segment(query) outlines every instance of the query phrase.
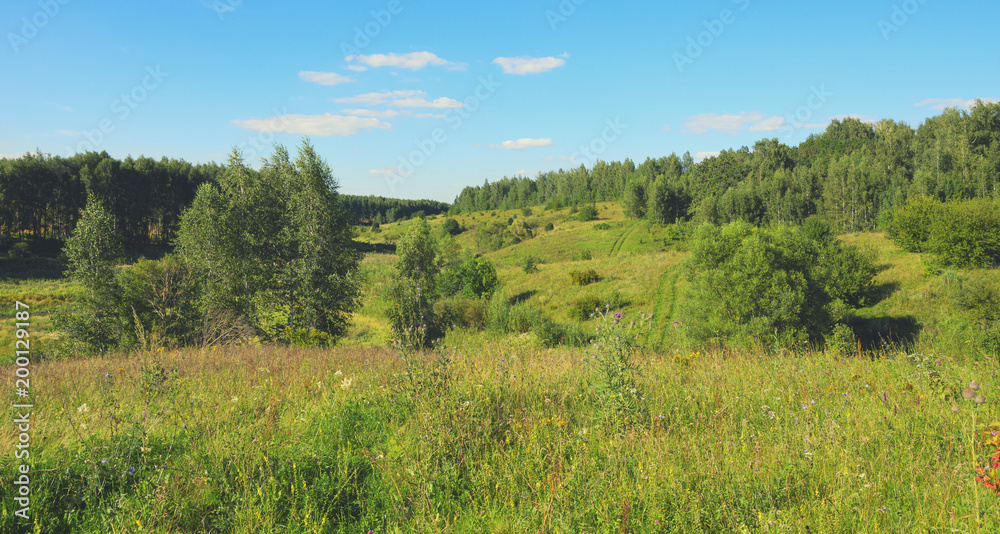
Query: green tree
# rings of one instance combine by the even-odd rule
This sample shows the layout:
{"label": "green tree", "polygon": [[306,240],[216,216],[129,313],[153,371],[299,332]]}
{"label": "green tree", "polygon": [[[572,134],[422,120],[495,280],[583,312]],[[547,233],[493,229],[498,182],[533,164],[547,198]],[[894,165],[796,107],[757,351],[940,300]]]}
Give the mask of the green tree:
{"label": "green tree", "polygon": [[104,352],[116,346],[121,334],[120,322],[116,319],[119,308],[119,294],[115,279],[114,269],[123,256],[122,238],[115,231],[112,216],[95,196],[90,196],[73,232],[67,240],[63,250],[68,260],[70,278],[84,286],[83,310],[69,319],[67,328],[71,336],[100,352]]}
{"label": "green tree", "polygon": [[354,275],[360,256],[352,247],[348,213],[339,207],[338,184],[307,138],[299,147],[296,162],[292,163],[285,148],[278,145],[259,173],[246,166],[239,151],[234,149],[225,173],[220,177],[218,186],[202,185],[191,207],[183,214],[177,247],[204,280],[203,309],[207,315],[224,310],[234,313],[266,335],[281,336],[284,328],[317,329],[336,337],[344,334],[348,323],[347,314],[357,306],[358,287]]}

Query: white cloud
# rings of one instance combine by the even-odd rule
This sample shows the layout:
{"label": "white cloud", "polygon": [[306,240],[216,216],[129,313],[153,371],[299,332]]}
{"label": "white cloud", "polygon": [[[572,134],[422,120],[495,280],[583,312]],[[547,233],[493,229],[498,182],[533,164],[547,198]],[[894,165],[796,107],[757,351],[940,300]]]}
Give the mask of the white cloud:
{"label": "white cloud", "polygon": [[762,121],[763,115],[759,112],[741,112],[737,114],[723,114],[709,113],[690,116],[684,119],[684,125],[690,134],[702,134],[713,131],[735,136],[749,125]]}
{"label": "white cloud", "polygon": [[384,119],[390,119],[398,117],[409,117],[421,119],[436,118],[434,119],[444,118],[444,114],[420,113],[415,113],[405,110],[402,111],[393,109],[385,110],[355,109],[342,109],[341,112],[350,115],[379,118]]}
{"label": "white cloud", "polygon": [[367,67],[360,65],[348,65],[347,68],[348,69],[352,71],[359,72],[363,72],[367,70]]}
{"label": "white cloud", "polygon": [[235,120],[231,121],[234,125],[249,130],[279,132],[304,135],[319,136],[351,136],[368,129],[392,129],[392,125],[374,118],[365,118],[353,116],[334,115],[330,113],[319,115],[312,115],[290,114],[270,117],[266,119],[257,119]]}
{"label": "white cloud", "polygon": [[384,105],[392,107],[410,107],[433,108],[441,109],[463,107],[462,103],[451,98],[441,97],[429,102],[425,97],[426,92],[418,90],[399,90],[362,94],[351,97],[339,98],[333,100],[338,103],[360,103],[370,105]]}
{"label": "white cloud", "polygon": [[542,160],[547,161],[579,161],[581,157],[575,156],[569,156],[562,155],[558,156],[547,156]]}
{"label": "white cloud", "polygon": [[369,171],[369,175],[377,177],[394,176],[409,176],[413,172],[394,166],[383,169],[375,169]]}
{"label": "white cloud", "polygon": [[528,175],[530,174],[529,171],[523,169],[515,172],[515,175]]}
{"label": "white cloud", "polygon": [[404,113],[397,110],[379,110],[357,109],[342,109],[341,112],[350,115],[388,119],[394,118],[403,114]]}
{"label": "white cloud", "polygon": [[359,62],[369,67],[390,67],[417,70],[430,66],[441,66],[451,70],[465,70],[468,64],[451,62],[441,58],[430,52],[425,51],[402,54],[390,53],[389,54],[353,55],[347,56],[345,60]]}
{"label": "white cloud", "polygon": [[343,83],[354,82],[353,78],[336,73],[330,72],[308,71],[301,71],[298,74],[301,79],[322,85],[335,85]]}
{"label": "white cloud", "polygon": [[11,160],[18,159],[26,155],[28,153],[22,153],[20,154],[14,154],[10,155],[4,154],[0,154],[0,159],[6,159]]}
{"label": "white cloud", "polygon": [[782,130],[786,128],[788,123],[784,117],[778,116],[773,116],[763,120],[753,125],[749,129],[750,132],[766,132]]}
{"label": "white cloud", "polygon": [[[976,99],[970,99],[966,100],[959,98],[929,98],[914,105],[918,107],[928,106],[936,110],[943,110],[947,108],[954,107],[969,109],[975,104]],[[983,98],[982,100],[987,103],[994,103],[998,100],[989,98]]]}
{"label": "white cloud", "polygon": [[552,146],[553,143],[551,138],[538,139],[524,138],[516,140],[508,140],[499,145],[494,144],[489,146],[492,148],[501,148],[509,150],[521,150],[529,148]]}
{"label": "white cloud", "polygon": [[392,101],[387,105],[398,107],[417,107],[440,108],[454,108],[463,107],[462,103],[456,100],[446,97],[442,97],[429,101],[421,97],[409,97]]}
{"label": "white cloud", "polygon": [[720,151],[704,151],[702,152],[698,152],[694,155],[694,159],[696,163],[702,161],[711,157],[719,156]]}
{"label": "white cloud", "polygon": [[[519,57],[499,57],[493,60],[493,63],[501,66],[505,74],[525,75],[543,73],[562,66],[566,63],[565,59],[554,57],[549,57],[535,58],[527,56],[521,56]],[[568,58],[568,53],[563,55]]]}

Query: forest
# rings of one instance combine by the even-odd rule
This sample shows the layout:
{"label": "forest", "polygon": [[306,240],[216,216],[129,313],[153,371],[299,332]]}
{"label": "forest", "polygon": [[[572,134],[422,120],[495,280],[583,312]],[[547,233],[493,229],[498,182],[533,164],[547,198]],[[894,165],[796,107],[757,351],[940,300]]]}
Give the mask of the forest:
{"label": "forest", "polygon": [[454,204],[453,213],[545,205],[555,207],[621,199],[629,217],[668,224],[684,220],[718,223],[742,220],[756,224],[776,222],[800,223],[811,215],[819,215],[839,231],[873,230],[879,227],[879,216],[915,197],[928,197],[942,201],[996,196],[1000,182],[1000,103],[978,102],[968,111],[951,107],[915,128],[888,118],[871,124],[855,118],[834,119],[822,133],[812,135],[797,146],[788,146],[775,139],[762,139],[749,148],[729,149],[696,164],[689,153],[648,159],[637,166],[630,159],[620,162],[597,162],[590,170],[585,167],[541,173],[537,178],[508,177],[463,189]]}
{"label": "forest", "polygon": [[[168,245],[176,236],[180,215],[192,202],[200,185],[207,183],[217,184],[227,166],[214,163],[194,164],[164,157],[159,160],[147,157],[116,159],[104,151],[80,153],[68,158],[37,153],[27,154],[15,159],[0,159],[0,200],[6,208],[0,214],[0,238],[9,242],[1,244],[8,247],[13,241],[31,239],[66,240],[75,227],[89,195],[95,197],[110,213],[116,230],[129,246]],[[433,215],[446,212],[450,206],[439,201],[394,199],[377,196],[340,195],[341,205],[353,215],[353,221],[358,223],[393,222],[424,214]]]}

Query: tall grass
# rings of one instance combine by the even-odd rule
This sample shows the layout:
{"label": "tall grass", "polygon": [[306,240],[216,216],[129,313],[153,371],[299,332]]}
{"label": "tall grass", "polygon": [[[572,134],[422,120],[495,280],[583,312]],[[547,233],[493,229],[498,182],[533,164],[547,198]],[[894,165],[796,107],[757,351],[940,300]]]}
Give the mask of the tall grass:
{"label": "tall grass", "polygon": [[[627,425],[608,420],[600,376],[589,363],[597,350],[530,349],[513,337],[468,351],[457,348],[402,357],[386,350],[238,348],[145,353],[134,357],[51,362],[34,367],[32,515],[42,532],[807,532],[995,532],[1000,526],[1000,499],[975,482],[976,463],[987,464],[978,428],[998,418],[995,361],[961,361],[933,354],[918,356],[892,351],[841,358],[823,353],[785,354],[633,353],[639,410]],[[13,438],[7,432],[0,444],[3,507],[0,532],[15,532],[19,522],[12,514]],[[972,379],[979,380],[986,404],[963,402],[958,392]]]}

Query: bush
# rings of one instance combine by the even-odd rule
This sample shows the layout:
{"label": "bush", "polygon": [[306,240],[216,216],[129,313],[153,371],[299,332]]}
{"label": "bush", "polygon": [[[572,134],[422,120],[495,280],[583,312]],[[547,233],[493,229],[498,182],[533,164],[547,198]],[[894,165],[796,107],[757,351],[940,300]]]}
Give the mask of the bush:
{"label": "bush", "polygon": [[532,255],[529,255],[522,259],[521,264],[523,270],[525,274],[531,274],[539,272],[537,265],[543,263],[542,260]]}
{"label": "bush", "polygon": [[531,208],[527,208],[527,207],[522,209],[522,216],[524,217],[528,217],[532,215],[532,211]]}
{"label": "bush", "polygon": [[462,271],[463,292],[468,296],[478,298],[488,298],[492,296],[499,287],[500,282],[494,265],[488,259],[478,256],[471,259],[464,264]]}
{"label": "bush", "polygon": [[580,207],[577,215],[578,220],[585,222],[593,220],[598,217],[598,211],[596,206],[588,204]]}
{"label": "bush", "polygon": [[596,313],[601,309],[602,303],[601,299],[594,297],[583,297],[574,302],[570,307],[569,312],[570,317],[579,320],[587,320],[593,318]]}
{"label": "bush", "polygon": [[901,247],[910,252],[932,252],[942,264],[963,267],[991,267],[1000,264],[1000,200],[978,199],[956,202],[940,203],[928,198],[917,198],[910,201],[903,207],[892,212],[889,224],[889,237]]}
{"label": "bush", "polygon": [[578,271],[574,270],[569,273],[572,285],[578,285],[583,286],[600,281],[600,277],[593,268],[582,271]]}
{"label": "bush", "polygon": [[597,230],[609,230],[611,229],[611,225],[607,223],[600,223],[593,226],[593,228]]}
{"label": "bush", "polygon": [[[686,264],[686,276],[690,282],[684,304],[691,335],[698,341],[772,348],[790,348],[822,339],[822,334],[833,326],[832,307],[839,298],[857,302],[864,300],[865,290],[870,287],[876,270],[869,258],[859,251],[842,250],[833,242],[825,250],[799,229],[787,226],[762,229],[741,221],[723,227],[701,226],[692,243],[692,253]],[[824,257],[834,265],[821,264]]]}
{"label": "bush", "polygon": [[443,234],[448,235],[455,236],[460,234],[462,230],[459,224],[455,219],[451,218],[447,218],[444,222],[443,227]]}
{"label": "bush", "polygon": [[592,258],[592,252],[589,250],[583,250],[579,252],[578,258],[579,260],[584,261],[591,260]]}
{"label": "bush", "polygon": [[544,227],[545,232],[546,231],[550,231],[554,230],[554,225],[552,222],[548,222]]}
{"label": "bush", "polygon": [[471,328],[481,330],[486,327],[487,317],[487,304],[485,300],[472,298],[462,295],[456,295],[439,301],[434,304],[434,311],[440,322],[446,327],[450,326],[454,327]]}

